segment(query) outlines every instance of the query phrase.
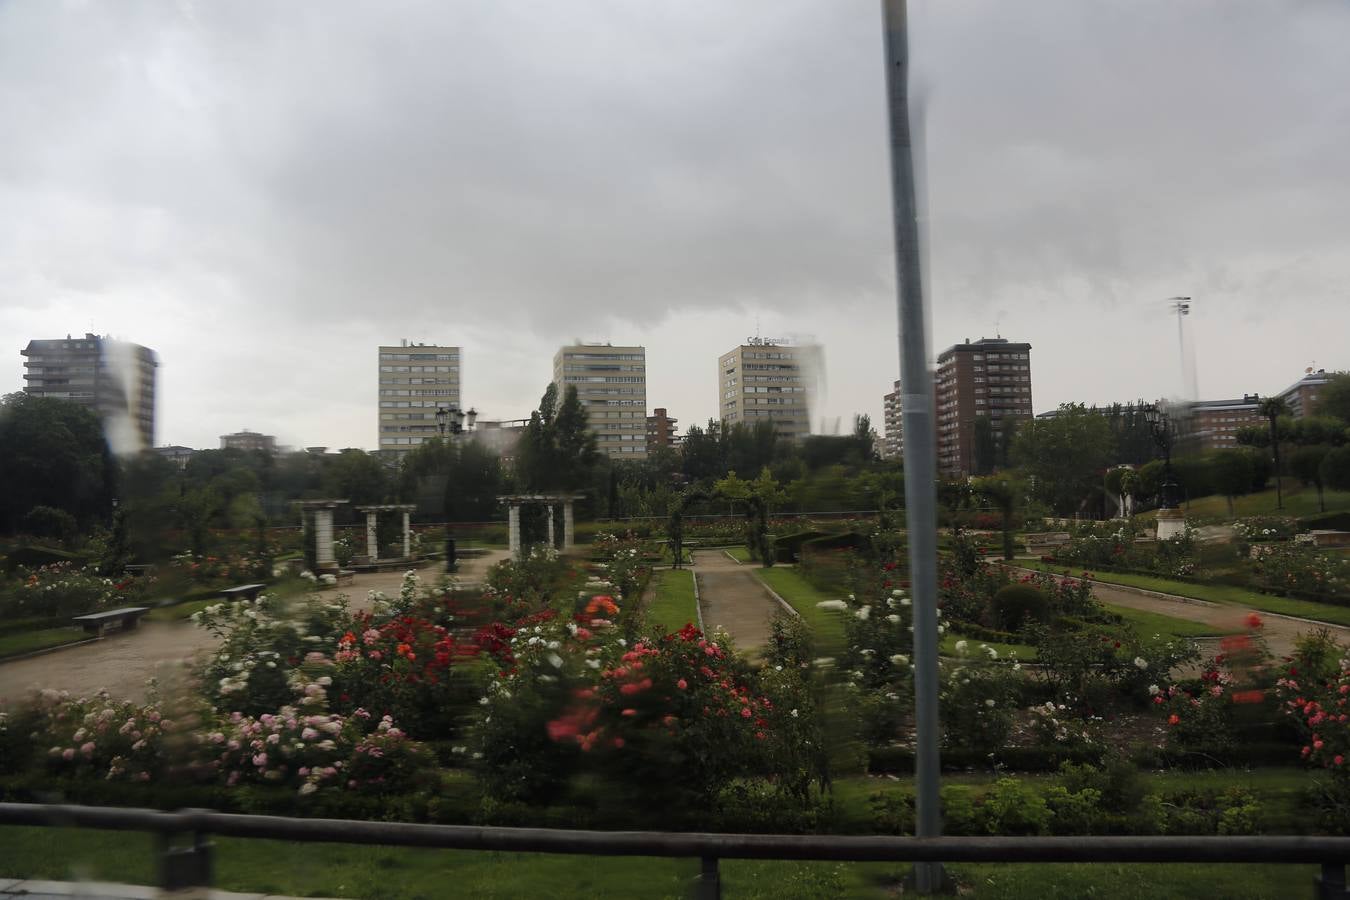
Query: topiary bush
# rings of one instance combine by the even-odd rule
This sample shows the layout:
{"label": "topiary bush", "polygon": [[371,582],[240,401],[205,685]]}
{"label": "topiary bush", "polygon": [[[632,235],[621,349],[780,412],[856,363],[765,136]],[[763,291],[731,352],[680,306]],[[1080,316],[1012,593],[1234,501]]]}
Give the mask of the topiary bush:
{"label": "topiary bush", "polygon": [[999,589],[992,597],[992,606],[994,615],[1001,628],[1011,632],[1019,631],[1028,624],[1047,622],[1050,616],[1050,605],[1048,599],[1039,589],[1023,584],[1012,584]]}

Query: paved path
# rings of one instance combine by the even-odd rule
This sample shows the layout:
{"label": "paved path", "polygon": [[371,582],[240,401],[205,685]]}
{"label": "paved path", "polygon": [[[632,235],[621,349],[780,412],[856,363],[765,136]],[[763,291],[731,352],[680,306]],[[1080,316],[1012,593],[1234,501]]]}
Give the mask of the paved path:
{"label": "paved path", "polygon": [[706,550],[693,553],[695,575],[698,580],[701,609],[706,630],[710,632],[720,627],[730,634],[741,651],[753,656],[768,642],[770,635],[769,622],[782,610],[754,574],[755,565],[737,563],[720,550]]}
{"label": "paved path", "polygon": [[[105,688],[115,697],[140,701],[145,698],[147,681],[153,677],[168,691],[185,681],[188,664],[197,654],[212,647],[217,639],[188,621],[165,623],[142,620],[140,627],[134,631],[16,661],[0,663],[0,703],[18,701],[33,690],[48,688],[68,691],[76,695],[90,695]],[[374,589],[395,597],[402,584],[403,570],[355,575],[352,583],[317,592],[316,597],[329,599],[346,594],[354,610],[369,607],[368,593]],[[493,550],[484,556],[470,558],[461,565],[460,584],[480,583],[489,566],[507,557],[507,550]],[[439,566],[418,570],[426,585],[433,584],[440,575]]]}
{"label": "paved path", "polygon": [[[23,897],[27,900],[84,900],[88,898],[100,900],[154,900],[159,897],[180,896],[162,892],[158,888],[149,886],[95,882],[64,882],[41,880],[7,879],[0,876],[0,897]],[[290,900],[278,895],[266,895],[254,893],[239,893],[209,889],[196,893],[184,892],[183,896],[188,896],[205,900]]]}
{"label": "paved path", "polygon": [[[1350,628],[1335,625],[1318,623],[1231,604],[1224,604],[1093,581],[1093,591],[1098,600],[1109,604],[1146,611],[1213,626],[1216,634],[1247,633],[1246,620],[1253,612],[1261,618],[1263,625],[1260,631],[1269,651],[1277,657],[1290,656],[1300,635],[1325,627],[1344,644],[1350,645]],[[1202,646],[1210,641],[1201,639]]]}

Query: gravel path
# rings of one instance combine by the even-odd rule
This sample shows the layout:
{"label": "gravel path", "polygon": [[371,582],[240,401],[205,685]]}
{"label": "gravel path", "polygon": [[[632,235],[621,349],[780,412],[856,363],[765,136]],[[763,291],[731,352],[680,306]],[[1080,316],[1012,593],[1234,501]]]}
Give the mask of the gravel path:
{"label": "gravel path", "polygon": [[741,651],[752,655],[769,642],[770,621],[781,609],[753,573],[755,566],[738,564],[720,550],[694,552],[694,572],[699,584],[701,611],[706,628],[710,632],[720,627],[730,634]]}
{"label": "gravel path", "polygon": [[[1097,599],[1105,603],[1159,614],[1212,626],[1217,634],[1247,633],[1246,618],[1254,612],[1264,622],[1260,631],[1270,652],[1278,657],[1291,655],[1298,637],[1326,626],[1343,644],[1350,644],[1350,628],[1334,625],[1317,623],[1230,604],[1224,604],[1093,581],[1093,591]],[[1202,646],[1217,645],[1217,640],[1200,639]]]}
{"label": "gravel path", "polygon": [[[35,689],[65,690],[77,695],[89,695],[106,688],[113,696],[139,701],[145,698],[146,682],[153,677],[168,691],[186,681],[188,665],[196,655],[212,647],[217,639],[188,621],[165,623],[142,620],[139,628],[126,633],[113,633],[107,638],[16,661],[0,663],[0,705],[21,699]],[[346,594],[354,610],[368,607],[368,593],[374,589],[395,596],[401,587],[403,570],[355,575],[352,583],[318,592],[316,596],[327,599]],[[479,583],[489,566],[507,557],[506,550],[493,550],[484,556],[465,560],[459,576],[461,584]],[[419,571],[425,583],[433,583],[439,576],[439,568],[431,567]]]}

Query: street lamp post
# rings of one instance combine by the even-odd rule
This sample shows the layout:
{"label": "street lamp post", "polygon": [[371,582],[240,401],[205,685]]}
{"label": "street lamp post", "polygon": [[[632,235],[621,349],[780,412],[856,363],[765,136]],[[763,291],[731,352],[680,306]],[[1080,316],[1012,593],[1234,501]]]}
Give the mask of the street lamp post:
{"label": "street lamp post", "polygon": [[1176,495],[1178,487],[1171,464],[1170,459],[1174,436],[1170,416],[1159,402],[1145,409],[1145,418],[1150,426],[1155,443],[1163,453],[1164,465],[1162,482],[1160,486],[1160,505],[1157,515],[1157,538],[1163,541],[1184,533],[1184,516],[1177,507]]}
{"label": "street lamp post", "polygon": [[[455,405],[450,406],[437,408],[435,415],[438,430],[443,440],[447,435],[456,436],[473,432],[478,414],[474,407],[466,411]],[[447,523],[446,534],[446,572],[451,573],[458,571],[456,542]]]}

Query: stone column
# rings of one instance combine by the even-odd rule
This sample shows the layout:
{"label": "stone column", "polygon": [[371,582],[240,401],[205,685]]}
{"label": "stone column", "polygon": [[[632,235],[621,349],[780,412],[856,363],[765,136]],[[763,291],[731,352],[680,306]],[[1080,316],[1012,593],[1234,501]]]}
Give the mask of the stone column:
{"label": "stone column", "polygon": [[314,529],[316,545],[316,563],[321,572],[334,571],[338,568],[334,553],[333,542],[333,508],[316,508],[314,512]]}
{"label": "stone column", "polygon": [[574,547],[574,534],[573,501],[570,499],[564,501],[563,512],[563,552],[571,551]]}
{"label": "stone column", "polygon": [[547,514],[547,532],[548,546],[552,549],[556,549],[554,526],[554,506],[550,504],[546,506]]}
{"label": "stone column", "polygon": [[408,559],[411,555],[410,512],[405,509],[402,513],[403,543],[403,557]]}
{"label": "stone column", "polygon": [[366,532],[367,554],[372,564],[378,557],[377,528],[377,523],[378,513],[374,510],[366,510]]}
{"label": "stone column", "polygon": [[518,503],[511,501],[509,506],[508,513],[509,553],[512,559],[519,559],[521,552],[520,517],[520,508]]}

